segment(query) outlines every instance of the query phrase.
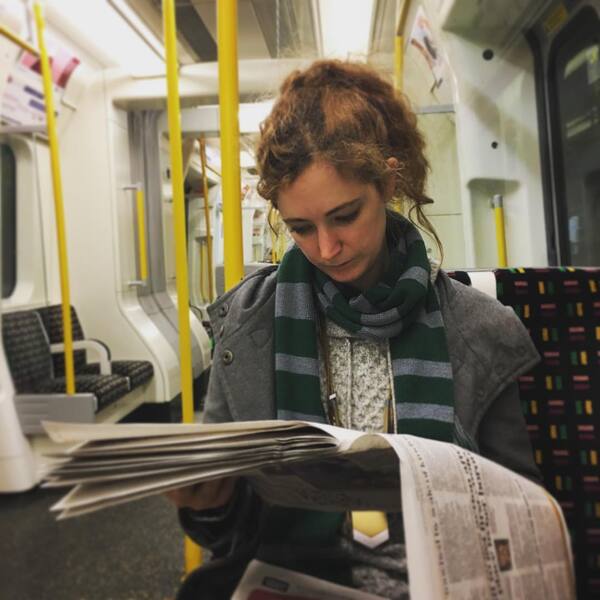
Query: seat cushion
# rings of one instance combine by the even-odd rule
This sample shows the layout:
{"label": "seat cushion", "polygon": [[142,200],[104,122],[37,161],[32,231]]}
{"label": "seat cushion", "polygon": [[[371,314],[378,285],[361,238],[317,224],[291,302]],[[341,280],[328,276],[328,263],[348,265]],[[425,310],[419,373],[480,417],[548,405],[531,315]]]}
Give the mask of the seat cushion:
{"label": "seat cushion", "polygon": [[[129,392],[128,380],[123,376],[112,374],[114,375],[77,375],[75,383],[76,393],[91,393],[95,395],[98,401],[98,410],[102,409],[124,396]],[[66,393],[66,379],[63,377],[52,379],[48,379],[37,386],[36,393]]]}
{"label": "seat cushion", "polygon": [[[130,389],[133,389],[144,384],[153,377],[153,366],[149,361],[127,360],[121,361],[111,361],[111,369],[113,374],[121,375],[129,379]],[[97,363],[91,363],[85,366],[84,372],[88,374],[100,374],[100,365]]]}

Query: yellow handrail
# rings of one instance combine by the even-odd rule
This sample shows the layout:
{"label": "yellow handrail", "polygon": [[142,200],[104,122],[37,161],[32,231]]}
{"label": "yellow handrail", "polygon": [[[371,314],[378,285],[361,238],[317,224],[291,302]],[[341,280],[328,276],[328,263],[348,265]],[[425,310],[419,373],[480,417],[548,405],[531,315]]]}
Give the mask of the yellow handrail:
{"label": "yellow handrail", "polygon": [[138,226],[138,243],[139,259],[140,277],[141,281],[146,281],[148,277],[147,256],[146,230],[145,219],[145,210],[144,193],[142,188],[138,187],[136,191],[137,216]]}
{"label": "yellow handrail", "polygon": [[[184,197],[183,190],[183,165],[180,106],[178,86],[178,70],[174,0],[163,0],[162,5],[167,74],[167,100],[170,146],[175,242],[176,276],[178,302],[179,344],[181,377],[182,419],[184,423],[194,423],[190,325],[189,318],[189,297]],[[185,541],[185,568],[188,573],[201,564],[202,556],[201,549],[186,536]]]}
{"label": "yellow handrail", "polygon": [[278,256],[276,246],[277,239],[277,235],[274,230],[275,226],[274,220],[275,220],[273,209],[270,209],[268,213],[267,219],[267,223],[269,227],[269,231],[271,242],[271,260],[272,264],[278,264]]}
{"label": "yellow handrail", "polygon": [[190,423],[194,422],[193,405],[192,374],[189,313],[189,297],[185,218],[181,124],[178,84],[178,71],[175,26],[174,0],[163,0],[163,19],[166,54],[168,95],[167,100],[173,201],[175,244],[176,272],[178,303],[182,400],[183,422]]}
{"label": "yellow handrail", "polygon": [[72,325],[70,307],[70,297],[64,211],[60,165],[54,107],[51,72],[49,61],[44,39],[44,21],[40,2],[34,2],[34,13],[37,31],[44,94],[48,136],[49,142],[57,234],[62,310],[66,387],[66,394],[75,394],[75,384],[73,354]]}
{"label": "yellow handrail", "polygon": [[505,232],[505,227],[503,207],[503,196],[498,194],[493,196],[492,204],[494,212],[496,235],[498,258],[498,267],[507,267],[507,256]]}
{"label": "yellow handrail", "polygon": [[394,85],[397,90],[401,91],[403,87],[404,48],[404,30],[410,4],[410,0],[404,0],[400,10],[400,14],[396,30],[395,41],[395,46],[394,77]]}
{"label": "yellow handrail", "polygon": [[241,192],[239,130],[238,108],[239,104],[237,50],[237,0],[218,0],[217,5],[218,60],[219,78],[222,186],[223,194],[224,250],[224,263],[225,289],[227,290],[239,283],[244,274],[243,257],[241,203]]}
{"label": "yellow handrail", "polygon": [[35,56],[39,56],[40,54],[38,50],[26,41],[21,38],[7,27],[0,25],[0,35],[7,38],[20,47]]}
{"label": "yellow handrail", "polygon": [[123,188],[125,190],[135,190],[137,220],[138,240],[138,257],[139,277],[140,281],[131,282],[131,284],[139,284],[145,282],[148,277],[146,232],[145,208],[144,193],[141,184],[137,183],[138,184],[128,185]]}
{"label": "yellow handrail", "polygon": [[207,245],[208,263],[209,300],[209,302],[214,302],[213,276],[213,267],[212,244],[209,201],[208,196],[208,181],[206,173],[206,162],[205,141],[203,137],[200,140],[200,152],[202,171],[204,202],[204,207]]}
{"label": "yellow handrail", "polygon": [[203,301],[207,301],[209,297],[209,291],[205,291],[204,272],[205,255],[204,248],[204,244],[200,242],[199,247],[200,276],[199,286],[200,290],[200,294]]}

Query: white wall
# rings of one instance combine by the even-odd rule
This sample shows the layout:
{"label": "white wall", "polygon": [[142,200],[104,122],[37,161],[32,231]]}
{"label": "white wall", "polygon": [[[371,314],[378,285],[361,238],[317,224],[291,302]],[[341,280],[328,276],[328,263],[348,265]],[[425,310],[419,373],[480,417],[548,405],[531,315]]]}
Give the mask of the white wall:
{"label": "white wall", "polygon": [[[456,0],[423,0],[412,5],[404,35],[408,40],[418,5],[422,5],[432,26],[433,35],[448,63],[447,75],[441,88],[431,91],[432,76],[424,58],[411,45],[406,48],[405,89],[416,106],[451,103],[456,113],[443,118],[432,115],[419,119],[428,143],[428,154],[432,167],[429,190],[437,203],[428,210],[447,251],[444,263],[447,267],[492,267],[498,265],[491,197],[498,192],[504,196],[506,237],[509,266],[545,266],[547,262],[536,106],[532,56],[521,31],[529,6],[516,0],[508,0],[500,10],[488,11],[483,4],[476,9],[472,3],[460,3]],[[492,61],[483,60],[482,53],[488,46],[495,52]],[[464,21],[466,27],[455,26]]]}
{"label": "white wall", "polygon": [[112,82],[110,71],[101,71],[91,78],[71,120],[61,139],[61,147],[78,149],[65,153],[63,177],[70,256],[72,301],[77,308],[87,336],[100,338],[109,345],[115,359],[149,359],[155,364],[155,375],[149,395],[150,400],[166,401],[179,392],[177,357],[164,341],[158,330],[138,305],[136,292],[128,283],[138,278],[136,263],[134,196],[122,188],[131,182],[126,114],[112,105],[109,89]]}

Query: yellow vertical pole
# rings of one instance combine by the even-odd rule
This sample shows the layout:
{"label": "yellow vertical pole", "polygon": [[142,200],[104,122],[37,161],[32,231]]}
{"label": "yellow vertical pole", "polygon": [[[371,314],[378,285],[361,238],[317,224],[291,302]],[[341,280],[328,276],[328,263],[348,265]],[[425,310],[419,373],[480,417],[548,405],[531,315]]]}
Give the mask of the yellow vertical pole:
{"label": "yellow vertical pole", "polygon": [[50,65],[44,38],[44,21],[40,2],[35,2],[34,9],[41,65],[47,123],[47,130],[49,142],[57,234],[62,310],[65,365],[66,389],[67,394],[75,394],[75,384],[73,354],[72,328],[70,306],[70,296],[64,210],[60,164],[53,97],[52,80]]}
{"label": "yellow vertical pole", "polygon": [[210,214],[208,192],[208,181],[206,171],[206,160],[205,141],[203,137],[200,140],[200,152],[202,172],[205,218],[207,242],[208,268],[209,296],[209,302],[213,302],[214,298],[213,279],[212,239],[211,232]]}
{"label": "yellow vertical pole", "polygon": [[140,269],[140,280],[145,282],[148,276],[147,259],[147,250],[145,224],[145,210],[144,193],[142,189],[138,188],[136,191],[136,197],[138,224],[138,245]]}
{"label": "yellow vertical pole", "polygon": [[395,35],[394,70],[394,85],[397,90],[402,91],[403,87],[404,48],[404,30],[408,13],[408,9],[410,5],[410,0],[403,0],[401,7]]}
{"label": "yellow vertical pole", "polygon": [[[190,326],[189,319],[189,297],[184,197],[183,190],[183,168],[181,122],[178,82],[178,70],[174,0],[163,0],[162,4],[167,73],[167,99],[173,203],[177,291],[178,301],[179,345],[181,377],[182,411],[182,419],[184,423],[194,423]],[[185,541],[185,568],[188,573],[201,564],[201,549],[186,536]]]}
{"label": "yellow vertical pole", "polygon": [[403,87],[403,54],[404,36],[396,34],[395,38],[394,69],[394,85],[397,90],[401,91]]}
{"label": "yellow vertical pole", "polygon": [[507,267],[507,253],[506,248],[505,227],[503,207],[503,196],[498,194],[493,196],[492,204],[493,206],[495,221],[496,236],[498,257],[498,267]]}
{"label": "yellow vertical pole", "polygon": [[239,154],[239,131],[238,108],[239,104],[237,50],[237,0],[217,0],[217,15],[219,86],[222,177],[224,234],[224,270],[226,290],[236,285],[244,276],[243,263],[241,200],[241,184]]}
{"label": "yellow vertical pole", "polygon": [[178,88],[178,69],[176,45],[174,0],[163,0],[164,35],[166,51],[168,98],[167,99],[173,200],[176,272],[179,321],[179,340],[181,377],[183,421],[189,423],[194,422],[192,385],[191,342],[189,320],[189,298],[184,197],[183,188],[183,168],[180,106]]}
{"label": "yellow vertical pole", "polygon": [[274,222],[276,219],[273,212],[274,208],[270,209],[267,217],[271,242],[271,258],[272,264],[278,264],[278,255],[276,245],[277,239],[277,235],[274,230],[275,226]]}

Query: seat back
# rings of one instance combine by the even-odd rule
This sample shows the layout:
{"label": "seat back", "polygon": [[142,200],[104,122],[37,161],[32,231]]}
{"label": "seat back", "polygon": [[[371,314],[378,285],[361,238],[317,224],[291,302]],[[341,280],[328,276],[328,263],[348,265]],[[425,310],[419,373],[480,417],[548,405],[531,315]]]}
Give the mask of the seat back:
{"label": "seat back", "polygon": [[[40,316],[49,339],[52,344],[64,342],[62,311],[62,305],[58,304],[36,309]],[[74,307],[70,306],[73,340],[84,340],[84,335],[83,330]],[[55,376],[59,377],[65,376],[64,353],[58,353],[52,354],[52,358]],[[86,361],[86,354],[85,350],[78,350],[73,352],[74,370],[76,373],[81,372],[85,369]]]}
{"label": "seat back", "polygon": [[48,341],[39,315],[33,310],[28,310],[2,314],[2,335],[6,356],[17,393],[34,393],[37,389],[38,385],[52,377],[52,361]]}
{"label": "seat back", "polygon": [[519,379],[520,394],[536,461],[542,473],[545,486],[561,505],[572,537],[579,598],[600,597],[600,470],[599,466],[600,396],[600,269],[581,269],[556,267],[536,269],[496,269],[497,297],[502,303],[512,307],[527,327],[543,361]]}

